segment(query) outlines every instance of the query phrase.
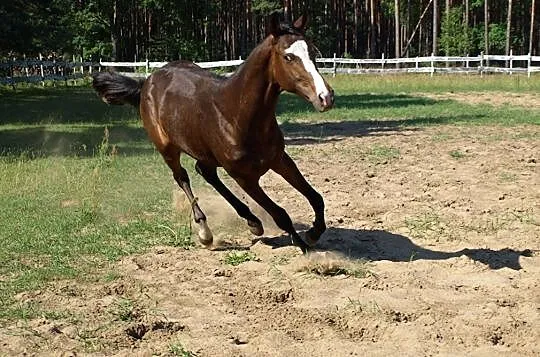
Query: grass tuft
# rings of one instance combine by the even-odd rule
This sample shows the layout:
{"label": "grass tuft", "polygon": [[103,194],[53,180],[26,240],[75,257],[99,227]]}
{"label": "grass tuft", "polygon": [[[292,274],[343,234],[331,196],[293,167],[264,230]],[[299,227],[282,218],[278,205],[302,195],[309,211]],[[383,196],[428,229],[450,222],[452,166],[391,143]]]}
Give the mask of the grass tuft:
{"label": "grass tuft", "polygon": [[179,342],[177,342],[169,345],[169,351],[173,356],[188,357],[195,357],[198,356],[194,353],[188,350]]}
{"label": "grass tuft", "polygon": [[259,260],[254,253],[247,251],[231,251],[226,253],[225,257],[223,258],[223,262],[228,265],[237,266],[245,262],[252,261],[259,261]]}

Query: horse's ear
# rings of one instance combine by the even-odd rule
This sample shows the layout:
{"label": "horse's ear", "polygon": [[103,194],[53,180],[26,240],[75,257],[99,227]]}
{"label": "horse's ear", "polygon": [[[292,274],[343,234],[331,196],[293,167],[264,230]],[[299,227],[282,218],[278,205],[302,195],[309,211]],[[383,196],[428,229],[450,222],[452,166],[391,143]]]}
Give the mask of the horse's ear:
{"label": "horse's ear", "polygon": [[305,13],[302,15],[294,22],[293,27],[298,30],[302,32],[304,32],[307,26],[308,20],[308,15]]}
{"label": "horse's ear", "polygon": [[273,35],[275,37],[279,37],[280,33],[280,21],[279,14],[278,12],[274,12],[269,16],[268,21],[268,33],[269,35]]}

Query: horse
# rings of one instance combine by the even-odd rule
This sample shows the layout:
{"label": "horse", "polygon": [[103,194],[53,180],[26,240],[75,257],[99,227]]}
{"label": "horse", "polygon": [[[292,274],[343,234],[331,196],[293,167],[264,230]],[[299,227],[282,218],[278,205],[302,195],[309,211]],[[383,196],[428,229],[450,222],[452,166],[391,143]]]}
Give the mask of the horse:
{"label": "horse", "polygon": [[[268,34],[233,75],[227,78],[215,75],[188,61],[174,61],[156,71],[145,80],[140,81],[111,72],[100,72],[93,75],[93,88],[106,104],[129,104],[138,107],[147,134],[171,170],[174,178],[191,203],[194,221],[199,225],[199,242],[207,247],[212,247],[213,237],[206,217],[192,191],[187,171],[180,165],[180,155],[187,154],[196,161],[195,169],[234,209],[246,222],[252,234],[259,237],[265,233],[261,220],[225,186],[217,174],[217,167],[222,167],[254,201],[269,213],[279,228],[289,234],[293,244],[299,247],[304,254],[315,244],[326,229],[323,197],[306,180],[285,150],[284,138],[276,119],[275,110],[281,91],[294,93],[310,102],[317,111],[322,112],[334,106],[334,91],[320,74],[313,59],[314,47],[305,37],[307,18],[304,14],[291,24],[281,23],[277,14],[270,17]],[[304,241],[297,232],[287,212],[268,197],[259,184],[260,177],[272,169],[308,199],[315,215],[313,226],[305,232]]]}

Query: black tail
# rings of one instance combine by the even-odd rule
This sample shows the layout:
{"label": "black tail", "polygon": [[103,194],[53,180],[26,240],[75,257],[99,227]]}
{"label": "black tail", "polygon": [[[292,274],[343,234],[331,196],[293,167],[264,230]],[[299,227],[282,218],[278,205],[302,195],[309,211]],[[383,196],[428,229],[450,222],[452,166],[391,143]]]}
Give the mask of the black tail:
{"label": "black tail", "polygon": [[102,99],[104,101],[109,104],[119,105],[128,104],[138,107],[140,103],[140,93],[144,80],[137,81],[137,80],[124,76],[114,72],[98,72],[93,75],[93,80],[92,85],[95,90]]}

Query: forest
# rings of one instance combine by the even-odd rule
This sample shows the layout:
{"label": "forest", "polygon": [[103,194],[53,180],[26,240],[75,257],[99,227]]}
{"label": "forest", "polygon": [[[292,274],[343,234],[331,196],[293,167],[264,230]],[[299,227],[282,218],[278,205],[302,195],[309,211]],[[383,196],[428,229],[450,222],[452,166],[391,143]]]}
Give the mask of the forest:
{"label": "forest", "polygon": [[148,59],[163,61],[186,59],[197,61],[245,58],[256,44],[264,37],[268,15],[278,10],[286,21],[306,12],[310,19],[308,35],[318,47],[321,57],[352,57],[356,58],[407,57],[430,55],[449,55],[508,54],[512,50],[514,54],[539,54],[540,30],[536,0],[245,0],[37,0],[31,1],[13,0],[0,2],[0,58],[36,57],[40,54],[46,57],[70,58],[74,55],[89,60],[103,59],[121,61]]}

